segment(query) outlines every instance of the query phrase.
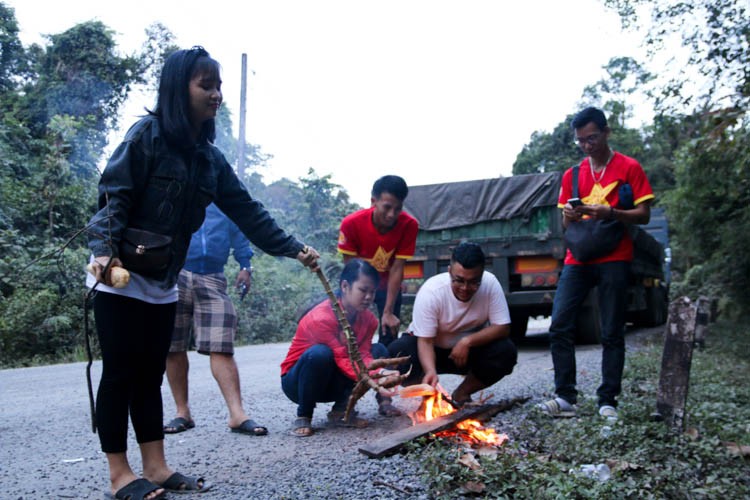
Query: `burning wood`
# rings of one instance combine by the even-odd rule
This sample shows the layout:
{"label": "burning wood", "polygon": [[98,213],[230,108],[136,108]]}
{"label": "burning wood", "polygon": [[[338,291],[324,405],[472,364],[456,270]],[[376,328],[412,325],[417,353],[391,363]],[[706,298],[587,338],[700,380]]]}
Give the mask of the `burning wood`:
{"label": "burning wood", "polygon": [[[422,396],[422,402],[417,410],[408,414],[412,421],[413,425],[434,420],[436,418],[457,412],[456,405],[442,391],[425,384],[404,388],[399,395],[403,397],[411,397]],[[436,433],[436,437],[454,438],[470,444],[481,444],[501,447],[508,439],[507,435],[497,433],[493,428],[485,428],[479,420],[471,418],[466,418],[458,422],[453,429],[444,430]]]}
{"label": "burning wood", "polygon": [[480,422],[491,418],[499,412],[508,410],[517,404],[521,404],[527,401],[529,397],[519,397],[492,404],[487,404],[480,406],[467,406],[459,410],[417,424],[390,434],[376,441],[365,445],[359,451],[371,458],[379,458],[396,452],[406,443],[417,438],[442,431],[455,428],[457,424],[467,419],[474,419]]}

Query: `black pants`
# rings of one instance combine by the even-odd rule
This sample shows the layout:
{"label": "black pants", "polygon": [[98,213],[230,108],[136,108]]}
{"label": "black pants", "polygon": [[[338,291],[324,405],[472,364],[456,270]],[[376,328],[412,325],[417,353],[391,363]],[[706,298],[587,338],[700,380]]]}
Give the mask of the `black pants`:
{"label": "black pants", "polygon": [[[377,289],[374,300],[379,314],[378,320],[381,321],[387,298],[387,290]],[[383,326],[381,323],[379,331],[379,343],[383,344],[386,347],[397,338],[398,334],[391,334],[383,331]],[[400,319],[401,317],[402,293],[400,290],[396,297],[393,309],[393,314]]]}
{"label": "black pants", "polygon": [[601,325],[602,363],[601,367],[602,382],[597,391],[599,406],[606,405],[617,406],[616,397],[621,393],[621,383],[625,359],[625,345],[624,334],[629,266],[628,262],[618,261],[599,264],[564,266],[558,284],[553,306],[550,329],[550,346],[555,372],[556,394],[573,405],[577,402],[575,344],[574,340],[577,326],[577,318],[590,289],[596,286]]}
{"label": "black pants", "polygon": [[[335,402],[333,409],[339,411],[345,410],[348,399],[355,384],[354,380],[348,378],[337,366],[333,352],[326,344],[316,344],[307,349],[288,372],[281,376],[282,390],[289,399],[298,404],[297,416],[311,418],[317,402]],[[388,353],[387,349],[380,344],[372,344],[371,352],[374,359],[385,358]]]}
{"label": "black pants", "polygon": [[[475,376],[487,387],[495,383],[505,376],[510,374],[517,361],[517,350],[513,342],[506,338],[481,346],[470,348],[468,360],[465,366],[459,368],[449,357],[451,349],[435,347],[437,373],[466,374],[470,372]],[[391,357],[402,356],[410,356],[410,361],[398,367],[401,374],[406,373],[411,363],[411,374],[403,385],[410,385],[420,383],[425,374],[418,357],[418,337],[409,334],[405,334],[388,346],[388,350]]]}
{"label": "black pants", "polygon": [[98,292],[94,301],[94,311],[99,342],[101,347],[103,371],[97,394],[96,407],[97,426],[102,450],[106,453],[120,453],[127,451],[128,414],[131,418],[138,443],[144,443],[163,439],[163,411],[161,393],[161,386],[175,318],[175,303],[157,305],[126,297],[103,292]]}

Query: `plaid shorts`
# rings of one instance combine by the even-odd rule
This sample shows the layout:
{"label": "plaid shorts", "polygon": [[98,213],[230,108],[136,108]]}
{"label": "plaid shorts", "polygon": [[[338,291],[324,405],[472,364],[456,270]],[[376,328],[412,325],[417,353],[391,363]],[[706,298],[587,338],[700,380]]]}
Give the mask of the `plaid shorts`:
{"label": "plaid shorts", "polygon": [[212,352],[234,354],[234,336],[237,330],[238,318],[232,302],[227,293],[227,282],[223,273],[203,275],[181,270],[178,279],[179,297],[176,308],[176,316],[170,352],[183,352],[189,350],[192,330],[194,334],[196,348],[199,353],[208,354]]}

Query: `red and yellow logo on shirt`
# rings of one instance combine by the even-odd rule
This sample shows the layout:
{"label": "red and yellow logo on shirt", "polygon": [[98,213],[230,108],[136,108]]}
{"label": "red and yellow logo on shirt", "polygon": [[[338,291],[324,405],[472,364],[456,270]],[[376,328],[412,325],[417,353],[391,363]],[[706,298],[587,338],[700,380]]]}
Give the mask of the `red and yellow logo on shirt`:
{"label": "red and yellow logo on shirt", "polygon": [[373,257],[369,261],[372,266],[378,271],[382,273],[389,270],[389,265],[391,257],[395,249],[390,252],[386,252],[382,246],[379,246],[376,251]]}
{"label": "red and yellow logo on shirt", "polygon": [[595,183],[591,191],[587,196],[582,199],[583,203],[588,204],[609,205],[611,204],[607,201],[607,197],[618,184],[618,182],[616,181],[603,188],[599,183]]}

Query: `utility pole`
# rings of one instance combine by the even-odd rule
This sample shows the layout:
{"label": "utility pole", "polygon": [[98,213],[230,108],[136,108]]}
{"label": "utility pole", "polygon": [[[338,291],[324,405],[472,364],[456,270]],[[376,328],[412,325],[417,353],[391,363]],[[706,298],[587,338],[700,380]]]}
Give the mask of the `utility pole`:
{"label": "utility pole", "polygon": [[246,106],[247,84],[247,54],[243,52],[242,56],[241,79],[240,109],[239,116],[238,149],[238,161],[237,165],[239,178],[244,181],[245,177],[245,155],[246,133]]}

